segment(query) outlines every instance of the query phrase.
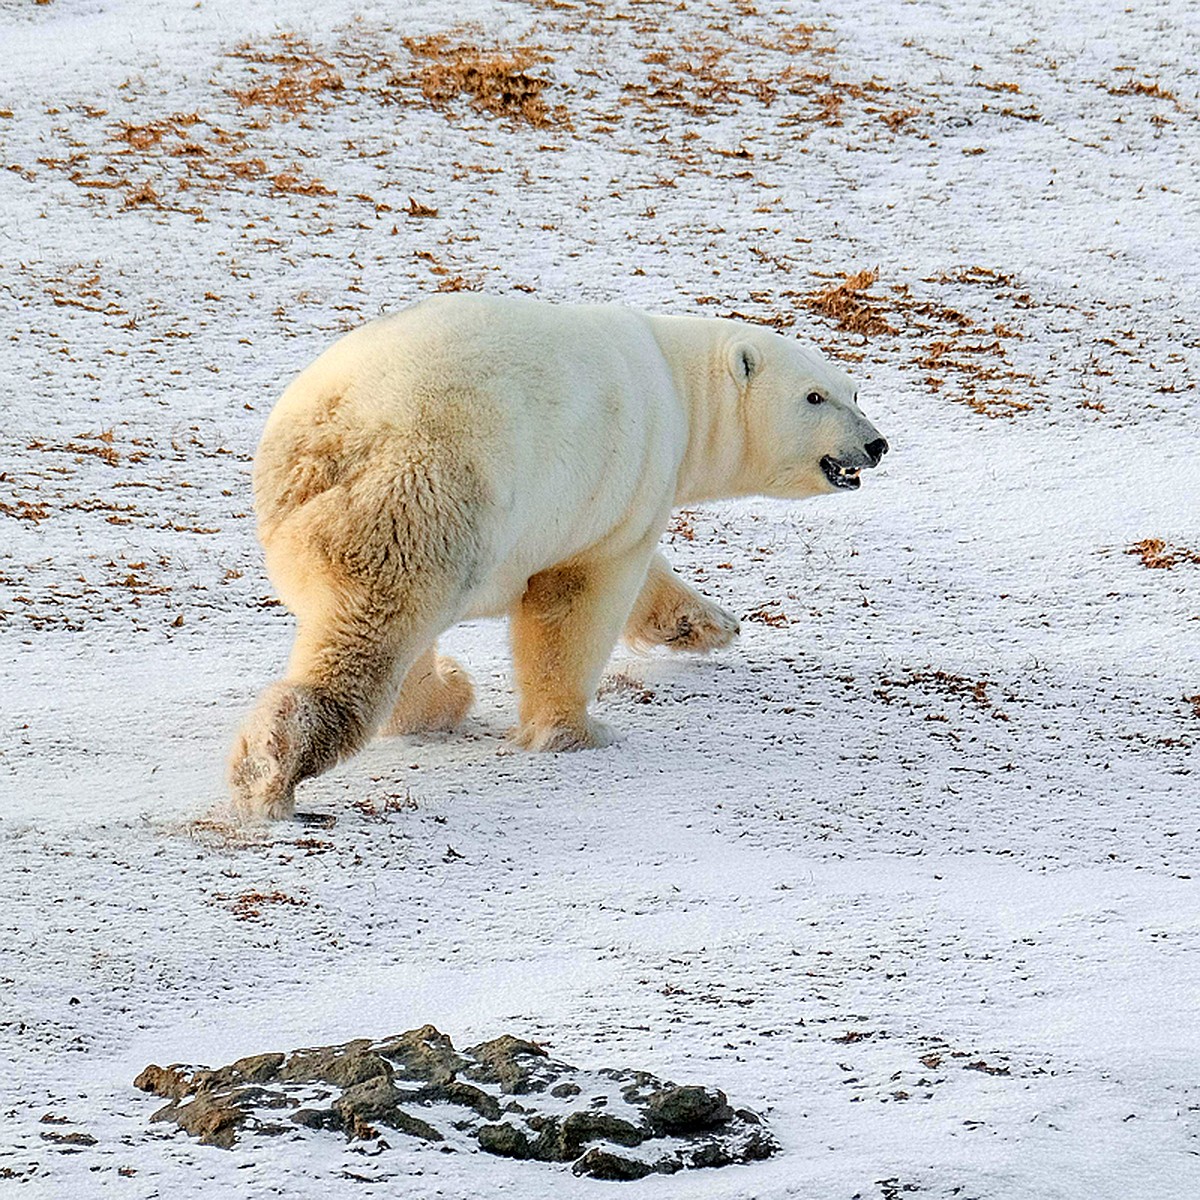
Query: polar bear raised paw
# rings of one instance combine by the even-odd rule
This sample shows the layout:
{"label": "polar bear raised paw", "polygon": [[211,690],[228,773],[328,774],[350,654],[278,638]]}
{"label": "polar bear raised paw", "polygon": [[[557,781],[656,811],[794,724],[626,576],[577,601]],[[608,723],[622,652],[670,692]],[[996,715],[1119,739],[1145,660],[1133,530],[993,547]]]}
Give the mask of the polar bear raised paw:
{"label": "polar bear raised paw", "polygon": [[740,632],[740,624],[735,616],[703,596],[680,578],[660,555],[656,555],[648,571],[646,582],[624,630],[623,639],[634,649],[642,650],[662,645],[672,650],[705,654],[729,645]]}
{"label": "polar bear raised paw", "polygon": [[235,809],[242,821],[251,822],[289,818],[294,812],[294,788],[299,781],[330,768],[344,752],[351,752],[361,744],[363,724],[340,698],[319,687],[279,680],[265,690],[237,736],[230,759],[229,778]]}
{"label": "polar bear raised paw", "polygon": [[294,788],[298,777],[296,751],[299,741],[299,717],[300,701],[295,688],[278,682],[264,692],[253,714],[247,720],[236,738],[229,762],[229,780],[236,813],[244,821],[249,822],[287,818],[294,811]]}

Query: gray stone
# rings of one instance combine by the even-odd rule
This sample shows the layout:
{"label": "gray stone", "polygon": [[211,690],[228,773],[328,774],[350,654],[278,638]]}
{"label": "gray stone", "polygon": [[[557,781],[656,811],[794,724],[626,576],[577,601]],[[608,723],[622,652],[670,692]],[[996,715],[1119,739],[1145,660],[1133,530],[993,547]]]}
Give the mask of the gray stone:
{"label": "gray stone", "polygon": [[462,1071],[466,1077],[478,1082],[499,1084],[504,1092],[517,1094],[543,1090],[547,1084],[538,1078],[539,1061],[548,1059],[546,1051],[534,1043],[508,1035],[469,1048],[467,1052],[477,1061]]}
{"label": "gray stone", "polygon": [[605,1141],[631,1147],[640,1145],[647,1138],[647,1132],[622,1119],[603,1113],[588,1111],[581,1111],[570,1114],[561,1124],[558,1133],[564,1159],[574,1159],[588,1142]]}
{"label": "gray stone", "polygon": [[342,1046],[298,1051],[289,1056],[281,1072],[282,1080],[292,1082],[323,1081],[342,1087],[348,1087],[375,1077],[391,1078],[392,1068],[384,1058],[370,1050],[371,1043],[364,1038]]}
{"label": "gray stone", "polygon": [[444,1136],[430,1124],[407,1113],[399,1106],[403,1097],[388,1077],[378,1076],[355,1084],[345,1090],[332,1106],[334,1111],[341,1119],[345,1128],[356,1138],[368,1138],[376,1135],[373,1126],[376,1122],[423,1140],[439,1142],[444,1140]]}
{"label": "gray stone", "polygon": [[586,1175],[599,1180],[628,1181],[641,1179],[655,1172],[656,1166],[645,1162],[628,1158],[597,1148],[592,1148],[575,1162],[572,1168],[573,1173],[580,1176]]}
{"label": "gray stone", "polygon": [[331,1109],[324,1109],[302,1108],[291,1114],[291,1120],[298,1125],[314,1129],[341,1130],[345,1127],[341,1117]]}
{"label": "gray stone", "polygon": [[484,1125],[479,1127],[475,1133],[480,1146],[486,1152],[500,1156],[518,1159],[526,1159],[531,1157],[531,1149],[528,1137],[523,1131],[508,1123]]}
{"label": "gray stone", "polygon": [[403,1077],[437,1083],[448,1083],[460,1070],[468,1065],[468,1060],[454,1050],[450,1038],[431,1025],[426,1025],[421,1028],[388,1038],[374,1044],[373,1049],[388,1060]]}
{"label": "gray stone", "polygon": [[473,1109],[488,1121],[498,1121],[503,1113],[499,1101],[489,1093],[478,1087],[458,1080],[452,1080],[446,1083],[430,1083],[407,1095],[405,1100],[424,1105],[440,1103],[456,1104]]}
{"label": "gray stone", "polygon": [[684,1134],[707,1130],[727,1123],[735,1116],[722,1091],[695,1086],[669,1087],[654,1093],[647,1102],[647,1117],[656,1128],[671,1134]]}
{"label": "gray stone", "polygon": [[203,1094],[183,1104],[174,1102],[153,1114],[151,1121],[173,1121],[186,1131],[199,1139],[201,1143],[228,1149],[235,1144],[238,1129],[246,1119],[246,1111],[231,1097]]}
{"label": "gray stone", "polygon": [[708,1142],[700,1145],[689,1155],[689,1165],[696,1168],[709,1167],[720,1167],[730,1164],[733,1160],[727,1148],[718,1142]]}
{"label": "gray stone", "polygon": [[280,1067],[287,1056],[281,1053],[266,1053],[240,1059],[234,1062],[229,1069],[238,1080],[256,1084],[268,1082],[278,1077]]}
{"label": "gray stone", "polygon": [[194,1091],[194,1071],[177,1064],[164,1068],[151,1063],[134,1079],[134,1086],[140,1090],[161,1096],[168,1099],[178,1099]]}

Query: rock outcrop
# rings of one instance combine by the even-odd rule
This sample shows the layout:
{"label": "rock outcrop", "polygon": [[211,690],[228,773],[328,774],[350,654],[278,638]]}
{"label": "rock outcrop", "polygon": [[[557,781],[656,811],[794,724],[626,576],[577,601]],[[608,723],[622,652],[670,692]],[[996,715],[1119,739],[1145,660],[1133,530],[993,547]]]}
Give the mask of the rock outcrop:
{"label": "rock outcrop", "polygon": [[205,1143],[229,1149],[242,1136],[276,1135],[302,1128],[340,1133],[351,1139],[381,1139],[396,1133],[455,1150],[549,1163],[572,1163],[574,1173],[609,1180],[628,1180],[695,1167],[725,1166],[769,1157],[778,1147],[756,1113],[730,1105],[724,1093],[714,1088],[665,1082],[646,1072],[627,1069],[584,1070],[552,1058],[537,1044],[507,1035],[458,1052],[445,1034],[430,1025],[382,1040],[359,1039],[343,1045],[255,1055],[216,1069],[179,1065],[146,1067],[134,1086],[169,1100],[151,1119],[173,1122]]}

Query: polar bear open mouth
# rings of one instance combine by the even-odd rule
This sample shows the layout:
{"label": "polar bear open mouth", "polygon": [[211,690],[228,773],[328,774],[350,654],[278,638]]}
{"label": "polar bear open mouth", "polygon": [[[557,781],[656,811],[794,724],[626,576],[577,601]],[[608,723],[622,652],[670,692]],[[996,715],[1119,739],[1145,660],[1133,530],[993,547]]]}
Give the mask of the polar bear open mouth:
{"label": "polar bear open mouth", "polygon": [[835,488],[846,489],[855,489],[861,486],[860,472],[861,466],[847,466],[831,456],[826,455],[820,461],[820,465],[826,477]]}

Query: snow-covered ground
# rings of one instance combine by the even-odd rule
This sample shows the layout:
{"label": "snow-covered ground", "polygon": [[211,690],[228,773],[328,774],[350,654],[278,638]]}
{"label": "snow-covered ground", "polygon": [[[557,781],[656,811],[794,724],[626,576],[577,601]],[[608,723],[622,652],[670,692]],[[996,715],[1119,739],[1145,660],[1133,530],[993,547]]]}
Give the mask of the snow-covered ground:
{"label": "snow-covered ground", "polygon": [[[28,1196],[582,1197],[627,1187],[642,1196],[1142,1200],[1200,1195],[1200,941],[1196,747],[1200,739],[1200,564],[1150,568],[1125,549],[1148,538],[1200,550],[1195,386],[1200,362],[1200,22],[1187,0],[1134,4],[749,0],[341,0],[0,0],[0,293],[3,303],[0,607],[4,706],[0,753],[0,1190]],[[241,712],[284,664],[291,620],[270,598],[250,517],[249,460],[272,399],[339,332],[443,285],[771,321],[844,359],[893,452],[858,494],[793,505],[753,500],[682,514],[666,540],[674,564],[743,619],[740,644],[707,660],[616,653],[597,708],[624,739],[601,753],[532,757],[505,745],[514,706],[501,624],[466,625],[445,640],[474,673],[481,704],[461,734],[384,742],[302,790],[301,807],[337,821],[241,836],[222,821],[224,755]],[[399,1137],[378,1157],[327,1134],[214,1150],[147,1119],[158,1103],[130,1086],[147,1061],[224,1062],[243,1054],[396,1033],[428,1021],[463,1045],[512,1031],[583,1067],[618,1065],[718,1087],[765,1114],[784,1151],[766,1163],[620,1185],[577,1180],[562,1168],[427,1150]],[[518,120],[449,98],[439,71],[461,45],[541,48],[526,72],[552,81]]]}

